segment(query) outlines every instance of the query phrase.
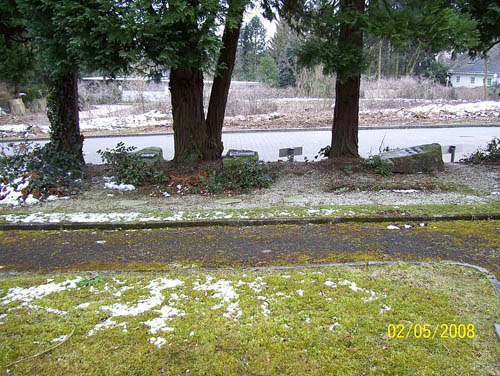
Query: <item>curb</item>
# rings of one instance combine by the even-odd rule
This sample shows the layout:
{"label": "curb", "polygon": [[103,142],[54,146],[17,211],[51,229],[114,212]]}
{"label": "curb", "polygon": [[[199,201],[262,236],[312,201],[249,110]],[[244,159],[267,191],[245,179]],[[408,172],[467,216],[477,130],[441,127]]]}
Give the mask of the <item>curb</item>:
{"label": "curb", "polygon": [[230,227],[264,226],[267,225],[319,225],[324,224],[328,225],[344,223],[381,223],[385,222],[454,221],[462,220],[466,221],[487,220],[500,220],[500,213],[494,213],[492,214],[472,214],[420,216],[390,216],[382,217],[378,216],[364,217],[334,217],[290,218],[235,220],[209,220],[189,221],[167,222],[135,222],[129,223],[111,222],[105,223],[99,222],[77,223],[4,223],[0,224],[0,231],[43,231],[66,230],[118,230],[141,229],[184,228],[223,226]]}

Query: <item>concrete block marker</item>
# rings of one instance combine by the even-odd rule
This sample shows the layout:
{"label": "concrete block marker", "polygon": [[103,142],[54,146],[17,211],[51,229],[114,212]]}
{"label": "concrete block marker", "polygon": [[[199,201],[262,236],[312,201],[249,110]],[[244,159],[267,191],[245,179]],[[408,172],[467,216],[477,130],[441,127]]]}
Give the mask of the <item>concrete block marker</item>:
{"label": "concrete block marker", "polygon": [[440,171],[444,170],[444,163],[442,157],[442,148],[440,144],[434,143],[432,144],[421,145],[403,149],[398,149],[380,154],[380,158],[389,162],[392,164],[392,172],[397,173],[404,173],[408,174],[421,173],[427,173],[433,171]]}
{"label": "concrete block marker", "polygon": [[240,150],[230,149],[227,153],[225,158],[223,158],[223,167],[230,168],[236,164],[247,161],[253,161],[257,162],[259,160],[259,156],[258,152],[250,150]]}
{"label": "concrete block marker", "polygon": [[499,339],[500,342],[500,324],[495,324],[495,328],[497,335]]}
{"label": "concrete block marker", "polygon": [[149,165],[156,168],[159,168],[164,161],[162,148],[158,147],[147,147],[134,152],[136,153],[135,154],[139,155],[144,162]]}

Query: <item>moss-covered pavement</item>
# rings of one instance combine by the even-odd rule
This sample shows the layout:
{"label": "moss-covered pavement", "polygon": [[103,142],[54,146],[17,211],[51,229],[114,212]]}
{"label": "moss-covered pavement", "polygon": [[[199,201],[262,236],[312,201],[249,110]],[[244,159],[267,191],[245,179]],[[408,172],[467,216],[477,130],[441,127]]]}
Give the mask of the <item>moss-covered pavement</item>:
{"label": "moss-covered pavement", "polygon": [[161,269],[247,267],[277,265],[311,264],[377,260],[398,261],[452,260],[482,266],[500,277],[500,221],[491,220],[475,221],[405,222],[403,217],[400,222],[364,223],[347,223],[297,226],[291,225],[245,227],[225,227],[177,228],[110,231],[98,230],[56,231],[0,231],[0,263],[3,271],[58,271],[81,270],[154,270]]}

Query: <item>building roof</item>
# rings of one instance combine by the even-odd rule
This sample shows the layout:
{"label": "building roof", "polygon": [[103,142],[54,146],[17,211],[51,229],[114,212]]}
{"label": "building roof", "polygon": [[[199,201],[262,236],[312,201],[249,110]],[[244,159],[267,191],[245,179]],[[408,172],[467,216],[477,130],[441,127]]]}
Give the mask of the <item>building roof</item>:
{"label": "building roof", "polygon": [[[478,59],[476,60],[470,60],[452,69],[450,69],[450,73],[467,73],[480,74],[484,74],[485,68],[485,64],[484,59]],[[496,74],[494,73],[500,74],[500,57],[490,58],[488,61],[488,74]]]}

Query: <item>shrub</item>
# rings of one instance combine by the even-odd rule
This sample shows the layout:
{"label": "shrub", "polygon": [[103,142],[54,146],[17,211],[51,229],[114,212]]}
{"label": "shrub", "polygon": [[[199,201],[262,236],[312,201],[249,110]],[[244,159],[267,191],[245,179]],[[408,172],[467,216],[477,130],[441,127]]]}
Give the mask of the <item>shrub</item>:
{"label": "shrub", "polygon": [[243,160],[240,162],[232,164],[215,171],[208,175],[204,183],[208,192],[222,192],[226,190],[237,190],[247,192],[252,188],[268,188],[272,182],[273,178],[269,173],[267,165],[261,161],[247,160]]}
{"label": "shrub", "polygon": [[156,184],[163,182],[165,178],[162,172],[159,172],[149,165],[138,155],[132,152],[137,148],[133,146],[127,147],[126,148],[123,142],[119,142],[115,148],[111,149],[106,149],[106,151],[98,150],[97,152],[114,176],[114,181],[118,184],[130,184],[138,186],[143,185],[146,181],[150,181]]}
{"label": "shrub", "polygon": [[370,158],[365,162],[368,168],[369,168],[376,174],[378,174],[382,176],[387,176],[391,175],[392,171],[392,167],[391,163],[383,159],[379,156],[375,156]]}

